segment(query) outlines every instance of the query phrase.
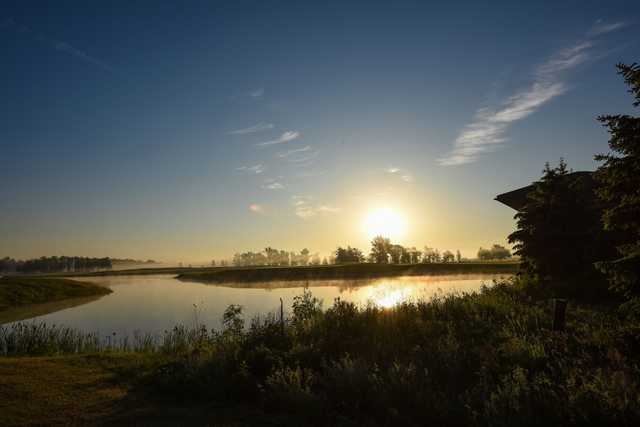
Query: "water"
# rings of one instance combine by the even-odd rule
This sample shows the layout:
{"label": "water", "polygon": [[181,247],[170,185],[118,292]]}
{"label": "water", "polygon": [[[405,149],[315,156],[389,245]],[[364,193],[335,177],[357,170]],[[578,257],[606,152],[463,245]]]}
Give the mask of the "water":
{"label": "water", "polygon": [[[43,315],[35,310],[28,322],[34,321],[67,326],[88,332],[97,332],[106,336],[115,333],[117,337],[132,336],[137,332],[160,335],[177,324],[192,325],[203,323],[209,328],[220,328],[223,310],[231,304],[242,305],[245,319],[249,320],[256,315],[279,311],[281,297],[284,303],[285,313],[289,311],[294,296],[301,295],[306,285],[315,297],[323,300],[325,308],[330,307],[336,297],[362,305],[373,303],[387,308],[406,300],[427,300],[438,294],[477,291],[482,284],[490,285],[499,275],[451,275],[406,277],[351,281],[344,280],[300,282],[265,282],[245,284],[206,284],[179,281],[171,275],[90,277],[81,279],[112,288],[113,293],[92,301]],[[22,314],[21,319],[31,316]]]}

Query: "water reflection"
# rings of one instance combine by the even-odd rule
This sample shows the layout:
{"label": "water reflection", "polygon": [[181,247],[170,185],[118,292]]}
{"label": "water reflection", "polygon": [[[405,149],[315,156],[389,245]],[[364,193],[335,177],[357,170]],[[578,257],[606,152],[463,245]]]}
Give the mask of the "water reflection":
{"label": "water reflection", "polygon": [[241,304],[246,319],[277,310],[282,297],[286,311],[290,307],[294,296],[300,295],[307,286],[314,295],[324,301],[324,307],[330,307],[336,297],[362,305],[373,303],[387,308],[408,300],[427,300],[438,294],[476,291],[483,284],[490,284],[497,275],[470,275],[418,276],[369,280],[290,282],[206,284],[191,282],[182,282],[169,275],[153,276],[111,276],[85,278],[93,282],[110,287],[114,292],[95,301],[34,318],[37,322],[44,321],[108,335],[115,333],[119,336],[132,336],[136,331],[160,335],[177,324],[192,325],[199,321],[211,328],[220,328],[223,310],[230,304]]}

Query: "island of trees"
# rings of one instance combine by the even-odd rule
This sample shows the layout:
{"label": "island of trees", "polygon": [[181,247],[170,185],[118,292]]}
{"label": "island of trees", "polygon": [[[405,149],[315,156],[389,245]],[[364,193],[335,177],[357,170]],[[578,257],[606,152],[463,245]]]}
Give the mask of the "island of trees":
{"label": "island of trees", "polygon": [[[255,266],[308,266],[354,264],[364,263],[383,264],[455,263],[471,261],[463,258],[459,250],[454,253],[448,250],[441,251],[432,247],[426,246],[421,250],[392,243],[388,238],[377,236],[371,241],[371,252],[367,256],[360,249],[350,246],[344,247],[340,246],[328,257],[320,258],[319,254],[311,254],[309,250],[305,248],[299,252],[280,250],[268,247],[261,252],[252,252],[236,253],[233,258],[232,265],[240,267]],[[503,246],[495,244],[489,249],[480,248],[477,254],[477,259],[483,261],[506,260],[512,258],[511,252]],[[212,266],[217,266],[216,262],[212,260]],[[221,262],[217,265],[225,266],[225,263]]]}

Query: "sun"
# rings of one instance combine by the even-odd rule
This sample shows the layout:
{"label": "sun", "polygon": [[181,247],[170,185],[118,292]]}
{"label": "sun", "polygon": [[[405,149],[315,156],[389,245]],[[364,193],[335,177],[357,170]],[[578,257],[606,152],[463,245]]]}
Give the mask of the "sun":
{"label": "sun", "polygon": [[405,235],[407,227],[407,221],[402,215],[388,208],[381,208],[373,211],[367,215],[363,223],[363,228],[367,235],[367,237],[371,239],[377,236],[381,236],[395,241],[402,239]]}

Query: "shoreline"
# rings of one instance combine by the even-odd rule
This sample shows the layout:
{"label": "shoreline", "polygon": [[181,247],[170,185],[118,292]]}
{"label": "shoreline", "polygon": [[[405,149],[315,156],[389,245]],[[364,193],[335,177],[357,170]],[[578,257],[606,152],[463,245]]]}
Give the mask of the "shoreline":
{"label": "shoreline", "polygon": [[369,279],[391,277],[454,274],[475,274],[479,273],[492,274],[514,274],[518,272],[520,264],[513,262],[509,263],[438,263],[416,264],[353,264],[322,266],[277,267],[243,267],[208,269],[197,271],[190,271],[179,274],[176,279],[187,282],[220,283],[234,282],[239,283],[285,281],[343,280],[348,279]]}

